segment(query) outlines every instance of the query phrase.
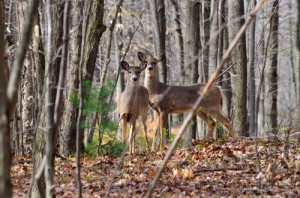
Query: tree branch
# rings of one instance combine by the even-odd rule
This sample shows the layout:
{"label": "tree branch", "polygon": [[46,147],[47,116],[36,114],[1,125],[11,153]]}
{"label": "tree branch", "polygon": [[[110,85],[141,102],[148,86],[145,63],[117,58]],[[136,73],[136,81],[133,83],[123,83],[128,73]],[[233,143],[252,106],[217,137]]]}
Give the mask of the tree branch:
{"label": "tree branch", "polygon": [[231,53],[243,35],[244,35],[247,28],[255,17],[257,12],[260,10],[265,0],[261,0],[257,5],[252,11],[249,16],[247,20],[241,28],[236,36],[223,56],[222,60],[219,67],[217,69],[214,74],[213,74],[204,88],[200,96],[194,105],[191,112],[188,115],[181,126],[179,131],[176,136],[162,163],[159,168],[159,169],[152,182],[150,186],[146,195],[146,197],[150,198],[156,185],[162,173],[178,142],[180,138],[185,131],[187,127],[193,116],[198,109],[200,102],[203,100],[204,96],[208,94],[213,83],[216,79],[218,75],[222,70],[224,68],[225,64],[230,58]]}

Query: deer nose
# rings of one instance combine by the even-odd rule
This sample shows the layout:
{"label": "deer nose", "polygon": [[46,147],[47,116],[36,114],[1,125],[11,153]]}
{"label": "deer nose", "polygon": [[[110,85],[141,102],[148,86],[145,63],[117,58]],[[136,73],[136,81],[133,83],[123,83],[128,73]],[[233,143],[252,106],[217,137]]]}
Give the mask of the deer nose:
{"label": "deer nose", "polygon": [[150,72],[153,68],[153,66],[151,65],[150,66],[149,64],[148,69]]}
{"label": "deer nose", "polygon": [[138,79],[137,76],[133,76],[132,79],[134,81],[136,81]]}

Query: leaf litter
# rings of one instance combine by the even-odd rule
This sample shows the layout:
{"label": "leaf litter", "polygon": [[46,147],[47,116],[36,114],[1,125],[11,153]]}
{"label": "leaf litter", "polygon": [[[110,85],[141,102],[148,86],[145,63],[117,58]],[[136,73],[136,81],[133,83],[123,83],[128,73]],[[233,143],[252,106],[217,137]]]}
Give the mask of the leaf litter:
{"label": "leaf litter", "polygon": [[[289,197],[300,197],[300,147],[299,143],[290,143],[289,148],[286,152],[285,149],[284,141],[277,141],[266,139],[259,139],[258,148],[261,160],[261,172],[258,172],[254,140],[250,138],[245,138],[241,139],[231,139],[214,141],[206,141],[202,140],[193,142],[193,146],[177,148],[167,165],[153,193],[153,197],[239,197],[266,196]],[[141,153],[134,156],[126,155],[121,167],[113,184],[110,197],[144,197],[151,182],[158,170],[158,168],[167,150],[165,150],[154,153]],[[104,197],[111,175],[115,171],[114,167],[118,160],[117,156],[99,156],[92,159],[88,156],[83,156],[82,163],[82,171],[83,197]],[[76,166],[73,158],[66,159],[56,158],[55,163],[56,167],[55,177],[56,193],[57,197],[77,197],[76,180]],[[32,165],[30,159],[14,157],[11,171],[13,188],[13,197],[27,197],[31,179]],[[261,188],[258,188],[257,179],[261,179]]]}

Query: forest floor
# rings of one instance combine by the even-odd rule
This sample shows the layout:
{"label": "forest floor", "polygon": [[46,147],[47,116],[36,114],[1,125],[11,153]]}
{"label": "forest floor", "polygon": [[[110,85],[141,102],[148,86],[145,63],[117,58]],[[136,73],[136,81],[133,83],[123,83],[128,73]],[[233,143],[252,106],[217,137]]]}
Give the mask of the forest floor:
{"label": "forest floor", "polygon": [[[167,165],[154,191],[153,197],[251,197],[255,196],[286,197],[300,197],[300,143],[289,143],[287,150],[283,140],[276,141],[267,139],[260,139],[258,143],[258,150],[260,154],[261,172],[258,172],[254,140],[249,138],[235,140],[231,139],[214,141],[200,141],[194,142],[193,146],[186,148],[177,148]],[[149,186],[167,150],[163,150],[155,153],[147,154],[139,154],[134,156],[126,155],[120,171],[119,171],[111,189],[110,197],[144,197]],[[85,156],[82,159],[82,171],[83,197],[104,197],[107,186],[110,180],[114,165],[118,161],[118,157],[110,156],[99,156],[95,157]],[[77,197],[76,178],[76,165],[75,158],[64,159],[57,157],[55,161],[56,166],[55,181],[57,197]],[[31,172],[32,166],[30,159],[22,158],[14,158],[12,169],[13,197],[26,197],[30,186]],[[261,181],[261,186],[259,189],[257,183],[259,177]]]}

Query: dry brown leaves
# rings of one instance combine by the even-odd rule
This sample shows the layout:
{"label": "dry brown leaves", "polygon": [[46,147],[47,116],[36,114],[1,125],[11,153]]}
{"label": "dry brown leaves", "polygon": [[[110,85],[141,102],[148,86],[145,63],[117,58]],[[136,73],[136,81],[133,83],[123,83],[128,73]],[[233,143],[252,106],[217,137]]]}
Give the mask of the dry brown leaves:
{"label": "dry brown leaves", "polygon": [[[259,140],[259,145],[258,149],[261,156],[261,163],[262,171],[258,173],[254,139],[231,140],[221,140],[216,142],[206,141],[196,141],[192,147],[177,149],[168,164],[154,192],[154,197],[197,197],[201,196],[206,197],[210,196],[219,197],[269,196],[290,197],[295,197],[300,196],[300,147],[299,143],[291,143],[288,153],[284,153],[284,141],[275,143],[269,140]],[[120,171],[116,173],[117,177],[112,188],[110,197],[142,197],[146,194],[149,184],[157,172],[158,166],[161,163],[166,151],[160,151],[160,152],[148,154],[142,154],[135,156],[126,156]],[[84,157],[82,161],[82,171],[83,197],[103,197],[115,164],[119,160],[115,157],[102,156],[94,158]],[[56,160],[56,193],[58,197],[76,197],[76,165],[74,159],[65,160],[58,158]],[[18,158],[13,159],[12,174],[12,178],[14,197],[26,197],[30,184],[32,166],[28,159]],[[261,189],[257,187],[257,178],[261,178]]]}

